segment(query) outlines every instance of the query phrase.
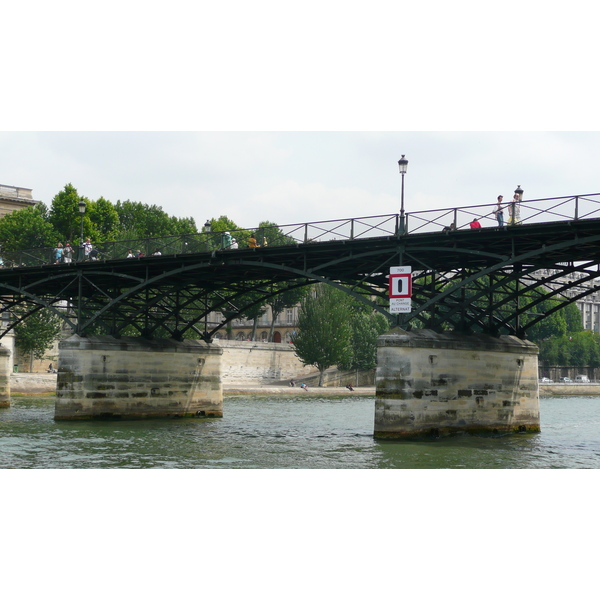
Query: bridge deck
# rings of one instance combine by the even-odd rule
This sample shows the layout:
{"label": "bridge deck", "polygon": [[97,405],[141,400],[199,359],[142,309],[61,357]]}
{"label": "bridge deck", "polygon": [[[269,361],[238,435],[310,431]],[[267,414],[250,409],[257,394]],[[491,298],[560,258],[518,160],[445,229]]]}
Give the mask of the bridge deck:
{"label": "bridge deck", "polygon": [[[389,236],[350,240],[339,240],[281,246],[143,257],[139,259],[114,259],[65,264],[50,264],[33,267],[0,269],[0,284],[22,289],[39,290],[60,295],[64,278],[77,269],[94,281],[84,281],[84,287],[110,287],[133,284],[138,280],[160,279],[163,284],[180,283],[184,278],[191,284],[214,289],[232,281],[265,279],[265,268],[279,281],[297,277],[302,273],[336,278],[344,274],[381,272],[383,266],[398,265],[402,253],[406,263],[413,263],[413,270],[420,264],[438,272],[461,268],[479,269],[512,258],[536,254],[531,263],[549,267],[562,262],[600,260],[600,219],[536,224],[417,234],[401,237]],[[539,249],[545,246],[543,257],[539,256]]]}
{"label": "bridge deck", "polygon": [[[57,306],[61,300],[78,307],[78,323],[92,324],[95,319],[104,319],[109,332],[122,329],[144,314],[147,332],[149,320],[155,319],[157,327],[167,327],[168,319],[174,320],[173,330],[178,331],[187,318],[189,328],[214,310],[223,313],[226,321],[237,317],[248,307],[265,301],[278,290],[273,284],[304,285],[317,281],[335,282],[350,286],[356,295],[386,299],[387,275],[391,266],[411,265],[413,272],[413,311],[409,318],[421,317],[423,326],[442,327],[445,321],[463,327],[474,326],[495,333],[502,331],[523,331],[517,317],[538,305],[544,298],[530,299],[522,308],[516,299],[524,285],[508,290],[505,301],[498,301],[498,277],[488,292],[474,291],[475,296],[465,295],[466,286],[480,275],[494,271],[515,282],[534,269],[562,269],[571,273],[577,270],[575,263],[585,263],[585,282],[596,278],[600,254],[600,218],[568,221],[535,223],[444,232],[440,231],[287,244],[267,247],[166,254],[135,259],[124,258],[0,269],[0,295],[9,311],[21,303],[32,303],[37,306]],[[445,289],[432,287],[437,274],[456,273],[442,282]],[[472,297],[481,303],[487,295],[488,309],[468,304]],[[381,302],[371,305],[385,313]],[[260,297],[247,298],[248,291]],[[594,290],[579,292],[579,297]],[[530,287],[539,286],[537,279]]]}

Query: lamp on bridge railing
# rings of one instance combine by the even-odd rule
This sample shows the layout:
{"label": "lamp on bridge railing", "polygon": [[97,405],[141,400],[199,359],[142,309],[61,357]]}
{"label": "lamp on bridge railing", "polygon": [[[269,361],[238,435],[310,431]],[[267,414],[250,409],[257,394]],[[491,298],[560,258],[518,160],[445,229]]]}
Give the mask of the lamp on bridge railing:
{"label": "lamp on bridge railing", "polygon": [[85,201],[81,200],[80,200],[78,204],[78,208],[81,215],[80,250],[80,255],[81,253],[80,259],[84,257],[82,255],[83,253],[83,241],[84,243],[83,235],[83,231],[84,215],[86,211],[86,205]]}
{"label": "lamp on bridge railing", "polygon": [[399,167],[399,171],[402,177],[401,198],[400,220],[399,225],[399,233],[402,235],[405,231],[404,206],[404,176],[407,171],[408,160],[406,159],[404,154],[398,162]]}
{"label": "lamp on bridge railing", "polygon": [[523,195],[523,191],[519,185],[515,190],[514,193],[512,204],[509,208],[511,213],[511,217],[510,224],[520,224],[520,204],[522,200]]}
{"label": "lamp on bridge railing", "polygon": [[[203,229],[204,233],[208,234],[210,233],[212,228],[211,223],[211,222],[208,218],[206,222],[204,225]],[[209,237],[207,234],[205,243],[206,245],[206,251],[210,251],[209,241],[210,235]]]}

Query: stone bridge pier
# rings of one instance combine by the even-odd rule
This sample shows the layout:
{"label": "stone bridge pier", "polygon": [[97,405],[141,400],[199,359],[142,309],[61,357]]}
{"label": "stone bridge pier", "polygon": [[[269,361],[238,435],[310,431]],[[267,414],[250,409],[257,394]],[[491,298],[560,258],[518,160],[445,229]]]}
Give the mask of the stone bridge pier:
{"label": "stone bridge pier", "polygon": [[435,437],[462,432],[491,434],[514,432],[536,432],[540,431],[538,376],[538,349],[535,344],[512,336],[464,335],[453,333],[438,334],[428,330],[407,331],[395,329],[378,338],[375,417],[374,434],[376,438],[396,438]]}
{"label": "stone bridge pier", "polygon": [[221,365],[222,349],[204,342],[187,340],[182,342],[166,339],[145,340],[140,338],[116,338],[109,336],[82,337],[75,335],[59,343],[59,362],[55,411],[55,420],[72,420],[105,418],[223,417],[223,399],[221,379]]}
{"label": "stone bridge pier", "polygon": [[0,345],[0,408],[6,408],[10,407],[10,389],[11,351],[7,348]]}

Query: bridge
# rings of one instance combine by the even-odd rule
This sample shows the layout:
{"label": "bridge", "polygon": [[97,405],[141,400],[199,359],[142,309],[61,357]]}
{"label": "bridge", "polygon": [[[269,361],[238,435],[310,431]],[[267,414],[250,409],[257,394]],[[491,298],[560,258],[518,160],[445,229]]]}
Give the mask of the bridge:
{"label": "bridge", "polygon": [[[203,348],[204,358],[192,367],[187,354],[194,353],[183,341],[192,336],[210,343],[215,333],[246,310],[288,289],[320,282],[339,287],[388,316],[388,274],[391,266],[411,265],[413,276],[412,313],[394,317],[403,332],[427,330],[442,337],[447,330],[463,335],[488,335],[486,344],[470,346],[481,354],[503,336],[525,339],[527,330],[550,313],[600,288],[593,283],[600,275],[600,193],[525,201],[510,210],[519,217],[514,224],[499,226],[494,216],[495,204],[406,213],[404,222],[395,214],[286,225],[231,232],[241,245],[236,251],[222,247],[222,232],[206,231],[200,234],[147,240],[130,240],[99,245],[97,260],[52,264],[50,248],[3,254],[4,268],[0,270],[0,295],[5,310],[16,316],[3,334],[29,315],[45,307],[54,311],[70,325],[76,338],[61,348],[63,379],[59,370],[59,396],[68,400],[64,418],[83,418],[91,413],[79,408],[82,398],[112,399],[99,414],[114,415],[115,393],[104,391],[110,378],[122,371],[123,349],[138,357],[125,371],[141,371],[139,356],[149,352],[186,353],[185,371],[193,370],[196,383],[203,376],[205,394],[194,414],[219,416],[217,349]],[[514,404],[515,390],[534,387],[537,399],[537,355],[529,345],[512,342],[493,351],[512,358],[516,352],[519,372],[528,365],[528,384],[515,383],[504,407]],[[405,338],[387,343],[454,348],[459,355],[466,342],[439,338],[425,342],[415,334],[408,343]],[[146,400],[154,396],[167,400],[175,394],[158,385],[139,393]],[[91,393],[79,384],[90,370],[103,380]],[[220,324],[209,324],[208,315],[215,310],[224,316]],[[387,387],[380,395],[405,396],[403,389]],[[144,258],[125,258],[131,248],[144,250]],[[548,297],[559,300],[544,313],[540,307]],[[84,349],[91,349],[92,362],[81,363]],[[476,216],[483,228],[470,229],[469,222]],[[166,415],[164,405],[160,410],[143,412],[160,416]],[[435,364],[432,353],[417,359]],[[260,246],[247,247],[252,234]],[[85,340],[104,333],[99,343]],[[533,412],[527,409],[527,431]],[[140,338],[133,349],[132,332]],[[113,375],[107,365],[114,357]],[[131,400],[134,394],[121,392]]]}
{"label": "bridge", "polygon": [[[4,309],[15,316],[0,337],[29,315],[44,307],[54,310],[77,334],[102,333],[117,336],[125,334],[180,339],[190,336],[210,341],[215,333],[246,310],[287,289],[319,282],[340,287],[388,316],[388,274],[391,266],[411,265],[413,273],[413,311],[395,318],[405,329],[420,328],[526,336],[526,331],[548,315],[538,310],[546,298],[558,299],[551,312],[595,291],[594,280],[600,276],[600,194],[522,201],[519,224],[499,227],[493,214],[495,204],[407,213],[404,234],[399,235],[399,216],[395,214],[286,225],[232,232],[245,247],[236,250],[222,249],[221,232],[100,244],[98,260],[53,265],[51,248],[4,254],[0,278],[0,295]],[[252,233],[267,244],[251,249],[244,242]],[[144,249],[144,258],[125,259],[131,247]],[[208,315],[215,310],[224,316],[220,324],[209,324]],[[468,221],[477,216],[482,222],[482,229],[468,229]],[[448,223],[457,223],[457,230],[442,231]]]}

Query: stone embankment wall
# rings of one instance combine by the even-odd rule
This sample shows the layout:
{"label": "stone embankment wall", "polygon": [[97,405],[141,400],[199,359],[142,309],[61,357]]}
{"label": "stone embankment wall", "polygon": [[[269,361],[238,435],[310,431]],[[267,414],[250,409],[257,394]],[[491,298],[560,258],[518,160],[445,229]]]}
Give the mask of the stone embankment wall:
{"label": "stone embankment wall", "polygon": [[558,396],[600,396],[600,383],[581,383],[545,384],[539,383],[539,392],[541,396],[549,395]]}
{"label": "stone embankment wall", "polygon": [[[313,388],[318,384],[319,372],[315,367],[304,366],[295,354],[293,346],[288,344],[218,340],[212,346],[222,348],[221,366],[222,370],[221,377],[223,385],[228,386],[249,385],[258,386],[273,385],[293,379],[298,383],[303,381]],[[10,382],[11,392],[25,394],[52,393],[56,391],[56,375],[45,373],[19,373],[11,373]],[[324,386],[328,387],[343,386],[349,383],[355,386],[374,386],[374,371],[358,372],[358,382],[356,373],[341,372],[333,368],[325,372]]]}
{"label": "stone embankment wall", "polygon": [[24,374],[18,373],[12,373],[10,376],[10,390],[11,394],[37,394],[56,393],[57,374],[28,373]]}
{"label": "stone embankment wall", "polygon": [[299,380],[319,372],[315,367],[304,366],[295,354],[293,346],[288,344],[257,342],[247,342],[228,340],[218,340],[212,344],[223,349],[222,362],[222,384],[240,384],[251,383],[264,385],[286,380],[293,378]]}

